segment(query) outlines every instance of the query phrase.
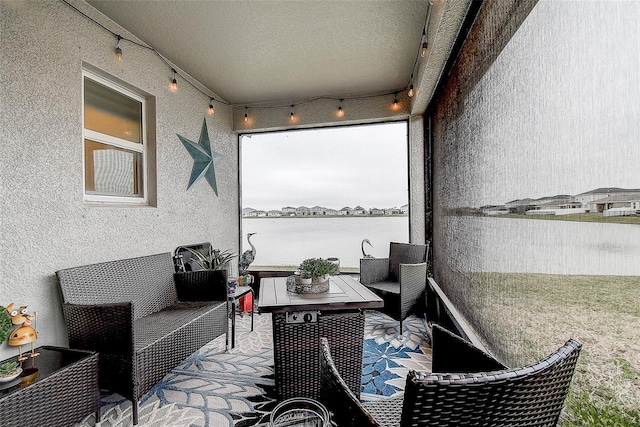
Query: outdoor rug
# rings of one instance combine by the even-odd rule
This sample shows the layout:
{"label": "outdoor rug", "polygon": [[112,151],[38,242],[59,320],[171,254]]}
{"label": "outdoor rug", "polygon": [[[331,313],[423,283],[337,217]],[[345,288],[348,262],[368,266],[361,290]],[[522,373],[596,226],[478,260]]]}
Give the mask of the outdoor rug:
{"label": "outdoor rug", "polygon": [[[268,421],[270,414],[276,403],[273,368],[273,348],[271,315],[256,315],[254,331],[250,332],[250,315],[238,316],[236,326],[236,347],[225,352],[225,336],[220,336],[199,350],[170,372],[139,401],[139,427],[246,427]],[[411,317],[403,322],[403,336],[399,337],[399,323],[386,315],[376,312],[367,312],[365,323],[362,400],[373,400],[402,393],[408,369],[431,370],[431,353],[424,319]],[[131,403],[116,393],[101,392],[101,427],[128,427],[132,425]],[[93,426],[95,418],[93,414],[86,417],[77,427]]]}

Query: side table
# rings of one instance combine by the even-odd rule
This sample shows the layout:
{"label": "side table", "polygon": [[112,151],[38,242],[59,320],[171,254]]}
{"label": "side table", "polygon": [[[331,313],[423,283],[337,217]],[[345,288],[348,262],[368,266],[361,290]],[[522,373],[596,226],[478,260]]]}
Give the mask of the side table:
{"label": "side table", "polygon": [[[41,355],[23,362],[23,373],[15,380],[8,383],[0,383],[0,426],[20,425],[61,427],[73,425],[92,412],[96,412],[96,420],[99,422],[98,353],[50,346],[43,346],[36,349]],[[1,362],[16,361],[17,356]]]}
{"label": "side table", "polygon": [[[255,303],[254,292],[251,286],[236,286],[234,293],[229,293],[227,303],[231,305],[231,319],[232,323],[231,332],[231,348],[233,349],[235,346],[235,331],[237,302],[238,302],[240,298],[250,293],[252,299],[251,314],[251,331],[255,330],[254,329],[254,317]],[[229,336],[227,333],[227,339],[226,346],[228,350],[229,344]]]}

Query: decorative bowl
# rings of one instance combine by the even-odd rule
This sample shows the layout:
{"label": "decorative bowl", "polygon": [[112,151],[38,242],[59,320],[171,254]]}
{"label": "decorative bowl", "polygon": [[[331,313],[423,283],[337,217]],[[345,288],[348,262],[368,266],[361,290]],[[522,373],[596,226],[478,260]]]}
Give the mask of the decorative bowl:
{"label": "decorative bowl", "polygon": [[9,374],[1,375],[0,376],[0,383],[7,382],[11,381],[18,377],[22,372],[22,368],[18,367],[16,370]]}
{"label": "decorative bowl", "polygon": [[300,276],[294,275],[296,276],[289,276],[286,281],[287,291],[300,294],[309,294],[327,292],[329,289],[329,282],[330,284],[329,276],[326,276],[326,280],[319,282],[309,282],[301,280]]}

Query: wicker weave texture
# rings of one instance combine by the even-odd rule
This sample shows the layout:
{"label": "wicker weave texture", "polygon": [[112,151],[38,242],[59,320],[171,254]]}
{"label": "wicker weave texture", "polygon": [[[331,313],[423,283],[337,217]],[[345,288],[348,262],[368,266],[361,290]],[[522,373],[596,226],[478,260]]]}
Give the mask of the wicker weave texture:
{"label": "wicker weave texture", "polygon": [[356,397],[360,395],[364,330],[364,312],[321,313],[318,317],[318,322],[306,323],[286,323],[286,313],[273,313],[274,356],[276,383],[276,391],[281,399],[299,396],[318,399],[320,387],[320,355],[319,351],[320,337],[326,337],[329,341],[337,368]]}
{"label": "wicker weave texture", "polygon": [[418,304],[421,296],[425,290],[427,278],[427,265],[426,261],[429,249],[429,244],[421,245],[390,242],[390,258],[370,259],[360,259],[360,282],[378,294],[386,302],[383,311],[402,323]]}
{"label": "wicker weave texture", "polygon": [[[42,380],[27,386],[17,388],[16,391],[0,399],[0,426],[22,426],[54,427],[71,426],[92,412],[97,412],[99,407],[98,368],[98,354],[90,353],[85,357],[55,372]],[[74,351],[66,349],[60,349],[61,351]],[[38,366],[37,359],[33,363]]]}
{"label": "wicker weave texture", "polygon": [[526,367],[483,373],[461,374],[419,374],[411,371],[407,379],[401,426],[423,425],[440,426],[476,425],[481,426],[556,426],[575,368],[581,347],[580,342],[570,339],[567,343],[545,359]]}
{"label": "wicker weave texture", "polygon": [[333,413],[340,427],[372,426],[396,427],[449,426],[524,427],[553,426],[557,424],[578,358],[581,347],[580,342],[570,339],[565,345],[546,358],[534,364],[519,368],[468,374],[437,374],[409,372],[403,398],[384,399],[361,404],[349,390],[332,363],[330,351],[326,344],[321,349],[321,374],[322,384],[320,399]]}
{"label": "wicker weave texture", "polygon": [[320,379],[321,379],[319,400],[327,407],[331,413],[331,418],[339,427],[355,427],[378,426],[378,424],[362,405],[359,400],[342,378],[333,360],[328,340],[322,336],[320,350],[320,364],[321,368]]}
{"label": "wicker weave texture", "polygon": [[61,270],[56,273],[60,282],[64,284],[61,289],[64,301],[73,304],[101,304],[134,301],[134,315],[136,319],[161,310],[174,304],[178,301],[173,277],[174,267],[170,252],[140,257],[94,264]]}
{"label": "wicker weave texture", "polygon": [[57,275],[63,299],[63,309],[71,347],[98,351],[100,363],[100,383],[102,387],[116,392],[133,401],[134,423],[137,423],[137,400],[170,370],[196,350],[227,331],[228,324],[226,294],[220,301],[198,302],[178,302],[174,283],[172,258],[169,253],[84,266],[58,271]]}

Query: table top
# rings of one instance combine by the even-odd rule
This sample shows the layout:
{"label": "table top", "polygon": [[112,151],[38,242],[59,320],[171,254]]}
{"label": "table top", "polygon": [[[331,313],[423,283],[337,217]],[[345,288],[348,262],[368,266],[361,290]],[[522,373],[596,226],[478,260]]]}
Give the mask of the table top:
{"label": "table top", "polygon": [[252,291],[252,288],[249,286],[245,286],[237,285],[233,293],[228,293],[228,298],[234,298],[236,299],[241,297],[244,296]]}
{"label": "table top", "polygon": [[262,278],[260,284],[260,297],[258,303],[258,312],[262,313],[275,312],[286,312],[304,310],[337,310],[381,308],[384,304],[382,299],[349,275],[330,276],[330,286],[327,292],[312,294],[300,294],[288,292],[286,288],[286,277]]}
{"label": "table top", "polygon": [[[52,346],[43,346],[35,349],[40,354],[34,358],[29,357],[23,364],[23,373],[17,378],[9,382],[0,383],[0,401],[10,395],[17,389],[37,383],[45,379],[55,373],[70,366],[79,361],[96,353],[88,351],[78,350]],[[24,356],[28,356],[30,352],[30,346],[24,345],[22,348]],[[17,356],[15,356],[0,363],[17,360]]]}

